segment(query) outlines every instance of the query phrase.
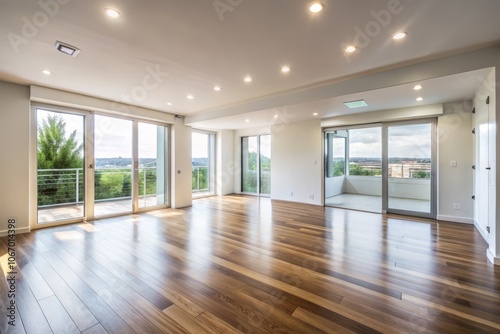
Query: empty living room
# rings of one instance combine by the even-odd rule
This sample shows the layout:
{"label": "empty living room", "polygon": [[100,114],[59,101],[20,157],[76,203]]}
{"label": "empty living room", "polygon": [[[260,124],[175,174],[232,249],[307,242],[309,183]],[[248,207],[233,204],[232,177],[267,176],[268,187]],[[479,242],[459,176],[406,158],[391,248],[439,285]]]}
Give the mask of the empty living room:
{"label": "empty living room", "polygon": [[500,189],[495,157],[500,154],[498,136],[500,47],[499,0],[373,0],[369,1],[335,0],[186,0],[102,1],[54,0],[22,1],[0,0],[0,319],[0,334],[81,333],[485,333],[500,333]]}

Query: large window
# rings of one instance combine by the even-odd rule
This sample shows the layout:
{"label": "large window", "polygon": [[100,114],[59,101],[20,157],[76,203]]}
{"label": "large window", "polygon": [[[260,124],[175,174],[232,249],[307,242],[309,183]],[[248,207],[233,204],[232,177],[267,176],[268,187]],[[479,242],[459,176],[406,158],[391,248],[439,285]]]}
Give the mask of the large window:
{"label": "large window", "polygon": [[347,129],[334,129],[325,131],[326,168],[325,173],[325,204],[344,208],[375,212],[392,212],[433,218],[435,214],[435,181],[432,176],[435,163],[435,120],[418,120],[420,121],[390,123],[377,126],[354,127]]}
{"label": "large window", "polygon": [[54,110],[50,108],[35,108],[37,121],[37,184],[38,224],[70,222],[134,212],[151,207],[163,207],[168,205],[167,187],[168,137],[168,127],[142,122],[132,119],[119,118],[78,111]]}
{"label": "large window", "polygon": [[216,134],[198,131],[193,131],[192,136],[192,189],[193,197],[197,197],[215,194],[215,187],[214,183],[215,177],[215,166],[214,159],[215,153],[215,135]]}
{"label": "large window", "polygon": [[260,136],[242,137],[241,141],[242,153],[242,192],[263,195],[271,195],[271,135],[262,135]]}

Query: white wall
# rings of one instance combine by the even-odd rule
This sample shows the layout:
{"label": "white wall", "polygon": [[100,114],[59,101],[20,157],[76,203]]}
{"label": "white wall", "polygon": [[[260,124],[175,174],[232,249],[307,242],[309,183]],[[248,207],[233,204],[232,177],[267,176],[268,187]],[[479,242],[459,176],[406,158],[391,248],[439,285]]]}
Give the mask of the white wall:
{"label": "white wall", "polygon": [[[309,121],[293,123],[282,125],[274,131],[272,131],[271,194],[272,199],[307,203],[318,205],[322,205],[323,201],[322,196],[323,172],[322,151],[322,138],[321,121],[319,119]],[[315,199],[310,199],[308,195],[313,195]],[[289,196],[292,191],[294,196]]]}
{"label": "white wall", "polygon": [[[457,103],[449,103],[443,105],[444,115],[438,118],[437,128],[438,130],[438,206],[437,219],[449,221],[473,223],[473,201],[471,197],[473,194],[473,172],[472,167],[473,163],[472,158],[473,139],[472,128],[472,104],[470,100]],[[461,210],[455,210],[454,208],[454,203],[460,204]],[[457,167],[451,167],[451,161],[457,161]]]}
{"label": "white wall", "polygon": [[171,146],[171,155],[172,159],[171,164],[171,208],[178,208],[187,207],[192,205],[192,163],[191,152],[192,128],[184,125],[183,119],[177,117],[173,126],[172,125]]}
{"label": "white wall", "polygon": [[235,173],[239,173],[240,165],[235,163],[234,158],[234,131],[230,130],[222,130],[217,133],[216,158],[216,191],[217,195],[222,196],[234,193],[234,177]]}
{"label": "white wall", "polygon": [[0,82],[0,196],[0,236],[6,235],[7,231],[7,223],[8,219],[15,219],[18,233],[29,232],[29,148],[30,131],[29,128],[30,122],[29,87]]}
{"label": "white wall", "polygon": [[329,198],[343,193],[345,192],[345,182],[346,176],[342,175],[343,176],[330,177],[325,179],[325,198]]}

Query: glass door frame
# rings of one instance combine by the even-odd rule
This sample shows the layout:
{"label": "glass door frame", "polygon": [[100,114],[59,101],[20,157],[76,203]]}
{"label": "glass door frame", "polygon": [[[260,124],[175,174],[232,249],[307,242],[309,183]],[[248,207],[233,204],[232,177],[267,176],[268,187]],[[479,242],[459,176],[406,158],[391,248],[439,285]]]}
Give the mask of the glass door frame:
{"label": "glass door frame", "polygon": [[[30,108],[30,161],[29,176],[30,185],[29,189],[30,195],[29,207],[30,217],[30,229],[36,229],[78,223],[100,219],[127,215],[170,207],[171,199],[170,179],[171,167],[171,151],[170,147],[171,139],[171,124],[158,122],[134,117],[129,117],[112,113],[105,113],[37,102],[32,102]],[[84,163],[83,172],[85,180],[84,185],[85,190],[83,217],[68,219],[45,223],[38,223],[38,169],[37,165],[38,153],[38,109],[59,113],[75,115],[84,117],[84,152],[83,157]],[[132,207],[130,212],[94,217],[95,175],[95,115],[117,118],[132,121],[132,163]],[[138,159],[138,123],[145,123],[165,127],[167,132],[165,136],[165,193],[165,205],[154,206],[143,208],[138,207]]]}
{"label": "glass door frame", "polygon": [[[89,202],[90,190],[88,186],[90,176],[93,181],[93,173],[89,173],[88,168],[88,162],[92,158],[88,153],[92,151],[93,141],[93,135],[89,136],[89,130],[93,125],[93,119],[91,112],[84,110],[68,107],[53,105],[42,103],[31,103],[30,132],[31,136],[30,147],[30,156],[31,160],[29,177],[30,183],[30,202],[29,207],[30,217],[30,229],[44,228],[69,224],[79,223],[87,220],[89,210],[93,210],[93,203]],[[67,219],[44,223],[39,223],[38,218],[38,139],[38,109],[56,113],[82,116],[84,120],[83,125],[84,142],[83,153],[84,196],[83,213],[81,217]]]}
{"label": "glass door frame", "polygon": [[[261,136],[270,136],[271,140],[272,140],[271,134],[260,134],[258,135],[252,135],[244,136],[240,137],[240,147],[241,155],[240,159],[241,171],[241,176],[240,180],[241,184],[241,193],[246,195],[250,195],[264,197],[271,197],[271,194],[266,194],[261,192],[261,163],[260,159],[261,153]],[[250,192],[243,192],[244,179],[243,166],[244,166],[243,161],[244,161],[243,140],[246,138],[250,138],[255,136],[257,139],[257,148],[256,165],[258,169],[257,172],[257,192],[254,193]],[[271,153],[271,162],[272,160],[272,151]],[[272,180],[272,173],[271,178]]]}
{"label": "glass door frame", "polygon": [[[382,124],[382,191],[382,203],[383,213],[388,213],[435,219],[437,212],[437,118],[427,118],[425,119],[421,119],[405,121],[389,122]],[[423,212],[389,208],[389,155],[389,140],[388,133],[389,127],[405,126],[410,125],[421,125],[424,124],[431,124],[431,170],[430,193],[430,212],[427,213]]]}
{"label": "glass door frame", "polygon": [[217,133],[212,131],[204,130],[193,128],[191,132],[191,136],[194,133],[198,134],[207,135],[208,141],[207,145],[208,159],[208,169],[207,173],[208,179],[208,193],[204,195],[196,195],[192,191],[192,198],[197,199],[216,195],[216,185],[217,153]]}
{"label": "glass door frame", "polygon": [[[360,129],[372,127],[381,127],[382,159],[382,214],[390,213],[411,216],[426,218],[435,219],[437,214],[437,123],[437,118],[424,118],[405,121],[397,121],[373,123],[358,125],[352,125],[329,127],[323,128],[323,142],[325,146],[324,161],[325,168],[324,173],[323,187],[325,188],[323,199],[325,202],[327,170],[328,166],[327,133],[337,130],[345,130]],[[431,124],[431,166],[430,213],[424,213],[421,212],[388,208],[389,185],[388,183],[389,179],[388,174],[389,169],[388,144],[388,128],[392,126],[417,125],[419,124]],[[345,166],[346,171],[345,175],[348,175],[349,163],[348,159],[346,158]],[[348,140],[346,143],[346,157],[350,157]]]}

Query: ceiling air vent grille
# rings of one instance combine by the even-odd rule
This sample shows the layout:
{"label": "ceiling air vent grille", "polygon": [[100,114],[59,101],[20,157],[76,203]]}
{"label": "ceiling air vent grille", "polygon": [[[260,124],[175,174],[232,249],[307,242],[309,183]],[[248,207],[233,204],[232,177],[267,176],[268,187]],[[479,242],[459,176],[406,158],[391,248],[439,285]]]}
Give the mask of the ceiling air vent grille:
{"label": "ceiling air vent grille", "polygon": [[76,57],[80,52],[80,49],[66,43],[60,42],[61,41],[56,41],[55,46],[56,49],[62,53],[68,55],[72,57]]}

